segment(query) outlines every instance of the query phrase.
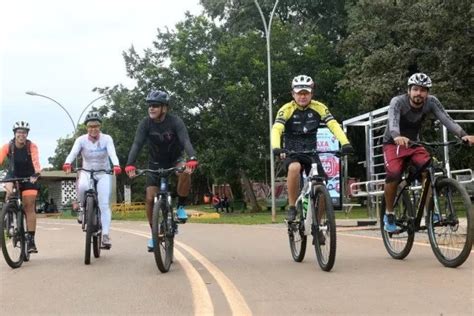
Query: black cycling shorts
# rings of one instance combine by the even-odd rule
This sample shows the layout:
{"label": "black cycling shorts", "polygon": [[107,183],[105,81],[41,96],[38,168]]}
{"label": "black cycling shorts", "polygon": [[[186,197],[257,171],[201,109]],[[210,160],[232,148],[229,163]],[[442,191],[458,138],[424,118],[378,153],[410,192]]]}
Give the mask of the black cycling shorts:
{"label": "black cycling shorts", "polygon": [[313,160],[317,163],[318,167],[318,173],[324,177],[327,181],[328,178],[322,166],[322,164],[319,158],[320,157],[316,155],[314,156],[302,155],[304,154],[293,157],[288,157],[283,160],[283,164],[285,172],[286,173],[288,173],[288,169],[289,165],[293,162],[299,162],[303,167],[306,174],[307,175],[309,174]]}

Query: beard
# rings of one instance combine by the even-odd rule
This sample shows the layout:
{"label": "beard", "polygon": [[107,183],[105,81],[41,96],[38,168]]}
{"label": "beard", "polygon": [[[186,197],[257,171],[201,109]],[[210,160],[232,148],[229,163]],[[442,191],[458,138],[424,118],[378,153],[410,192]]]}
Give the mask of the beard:
{"label": "beard", "polygon": [[415,105],[418,106],[419,106],[423,105],[425,100],[423,99],[425,98],[418,96],[414,96],[416,97],[410,97],[411,102]]}

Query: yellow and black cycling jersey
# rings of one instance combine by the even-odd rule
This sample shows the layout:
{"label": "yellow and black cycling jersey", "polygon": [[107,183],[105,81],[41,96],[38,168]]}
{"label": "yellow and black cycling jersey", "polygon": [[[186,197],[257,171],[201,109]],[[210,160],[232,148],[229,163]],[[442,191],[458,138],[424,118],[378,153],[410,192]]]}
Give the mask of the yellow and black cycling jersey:
{"label": "yellow and black cycling jersey", "polygon": [[281,136],[284,134],[284,142],[283,147],[287,149],[296,150],[302,150],[315,149],[317,142],[316,136],[318,128],[323,125],[327,126],[342,145],[350,144],[343,130],[328,109],[323,103],[313,100],[310,103],[307,107],[301,107],[294,100],[282,106],[278,111],[275,122],[272,128],[271,139],[272,148],[282,148]]}

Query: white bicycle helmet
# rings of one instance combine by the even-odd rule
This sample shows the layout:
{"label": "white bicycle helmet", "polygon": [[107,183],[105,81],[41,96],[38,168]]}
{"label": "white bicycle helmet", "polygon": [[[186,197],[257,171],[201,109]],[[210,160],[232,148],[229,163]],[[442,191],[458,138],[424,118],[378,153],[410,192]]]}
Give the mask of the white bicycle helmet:
{"label": "white bicycle helmet", "polygon": [[292,87],[293,91],[297,93],[303,90],[305,90],[311,93],[314,86],[314,82],[312,78],[306,75],[299,75],[295,77],[294,76],[292,83]]}
{"label": "white bicycle helmet", "polygon": [[13,128],[12,127],[13,132],[16,132],[17,129],[23,129],[27,131],[27,133],[30,129],[29,123],[25,121],[18,121],[14,123]]}
{"label": "white bicycle helmet", "polygon": [[430,88],[432,87],[432,82],[430,78],[430,77],[423,73],[414,73],[408,80],[408,86],[415,85],[423,87]]}

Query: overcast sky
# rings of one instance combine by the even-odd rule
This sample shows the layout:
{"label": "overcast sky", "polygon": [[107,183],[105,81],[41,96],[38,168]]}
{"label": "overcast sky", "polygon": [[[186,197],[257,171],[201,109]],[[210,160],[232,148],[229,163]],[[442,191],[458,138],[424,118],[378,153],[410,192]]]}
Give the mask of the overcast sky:
{"label": "overcast sky", "polygon": [[[2,1],[0,8],[0,49],[1,53],[0,68],[0,113],[1,117],[0,140],[2,145],[12,138],[12,126],[15,121],[27,120],[31,126],[29,138],[39,146],[42,167],[48,167],[47,158],[53,156],[57,139],[72,133],[73,125],[66,112],[53,102],[42,97],[25,95],[25,91],[34,91],[52,98],[62,104],[70,114],[75,124],[83,108],[100,95],[91,91],[95,87],[113,86],[120,83],[132,88],[136,84],[126,77],[125,66],[121,53],[132,45],[141,53],[144,49],[152,46],[152,41],[156,38],[157,28],[173,28],[176,23],[183,20],[185,11],[189,11],[193,14],[200,14],[202,10],[198,0],[85,0],[77,1],[43,0]],[[93,104],[101,105],[101,99]]]}

